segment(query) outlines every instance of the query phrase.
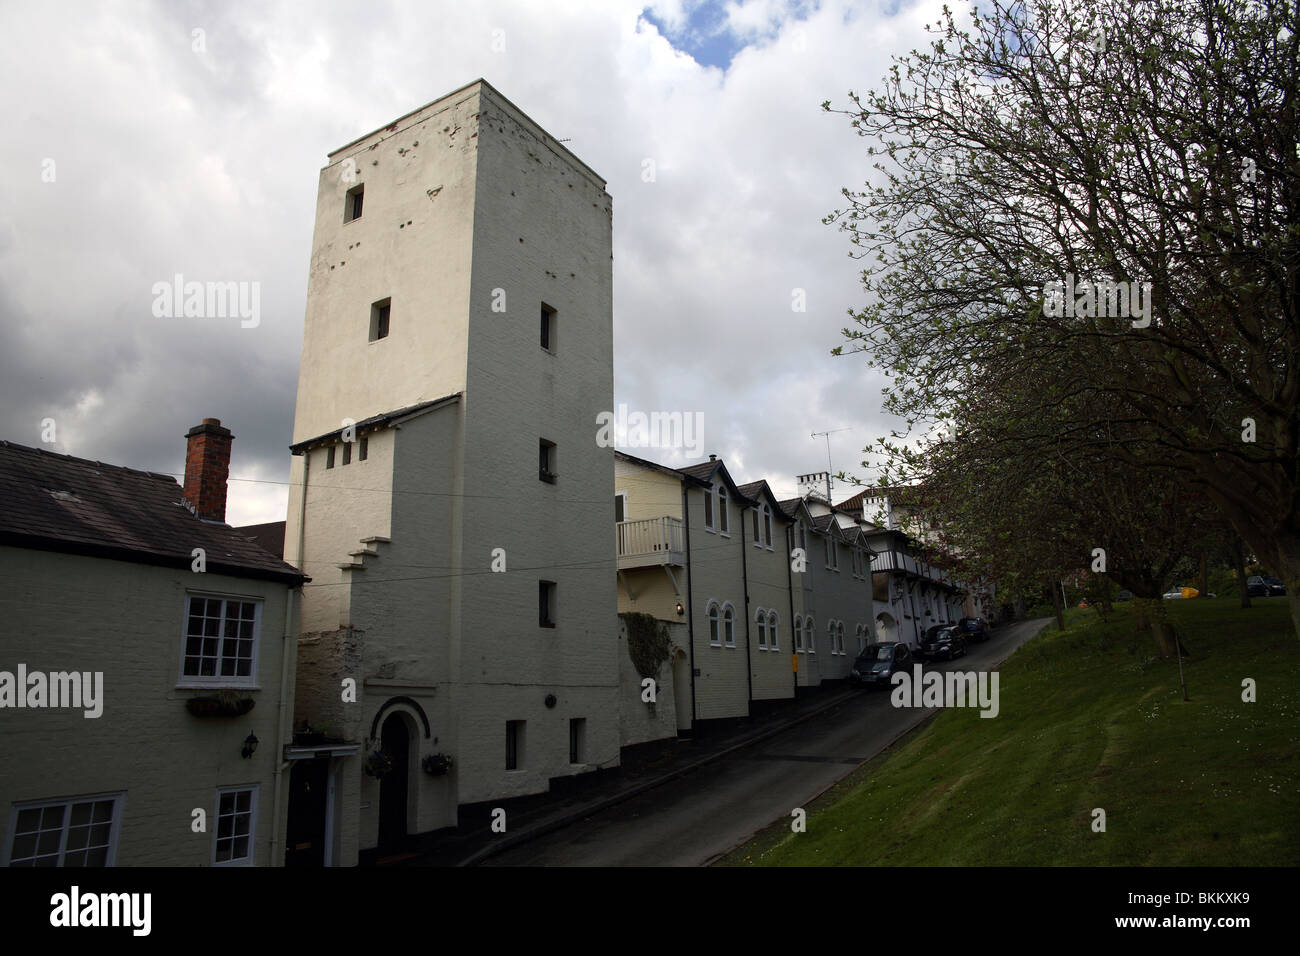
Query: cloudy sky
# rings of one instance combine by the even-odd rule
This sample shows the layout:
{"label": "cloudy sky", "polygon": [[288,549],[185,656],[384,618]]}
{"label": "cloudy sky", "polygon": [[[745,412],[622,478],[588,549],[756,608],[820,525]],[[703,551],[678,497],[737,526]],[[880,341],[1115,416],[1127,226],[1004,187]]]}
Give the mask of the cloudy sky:
{"label": "cloudy sky", "polygon": [[[811,432],[844,429],[830,436],[835,468],[857,469],[863,447],[887,432],[878,380],[857,356],[829,356],[862,293],[846,235],[819,221],[869,176],[870,161],[845,117],[819,108],[878,85],[894,55],[926,44],[924,25],[936,21],[940,2],[798,0],[630,0],[248,4],[187,2],[73,3],[13,0],[0,7],[0,68],[8,98],[0,144],[0,438],[92,459],[180,475],[187,428],[209,415],[235,432],[228,519],[233,525],[283,519],[318,171],[328,152],[482,76],[605,178],[614,201],[614,399],[630,408],[703,413],[704,451],[722,455],[741,482],[765,477],[783,494],[794,494],[794,474],[825,469],[826,443]],[[238,319],[156,318],[152,286],[179,273],[195,279],[257,281],[261,324],[243,329]],[[656,450],[628,449],[668,463],[684,463]],[[55,442],[42,444],[42,422],[55,422]],[[806,312],[791,308],[796,289],[805,290]],[[645,159],[655,161],[655,181],[642,181]]]}

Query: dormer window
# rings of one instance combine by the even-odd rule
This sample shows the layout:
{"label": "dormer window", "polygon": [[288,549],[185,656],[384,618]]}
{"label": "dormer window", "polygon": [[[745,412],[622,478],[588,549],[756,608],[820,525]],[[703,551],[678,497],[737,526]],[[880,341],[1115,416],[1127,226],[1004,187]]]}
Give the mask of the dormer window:
{"label": "dormer window", "polygon": [[719,486],[718,491],[718,528],[721,534],[729,534],[729,522],[728,499],[727,492],[725,486]]}
{"label": "dormer window", "polygon": [[705,529],[711,531],[715,531],[714,518],[714,492],[712,486],[704,491],[704,521]]}

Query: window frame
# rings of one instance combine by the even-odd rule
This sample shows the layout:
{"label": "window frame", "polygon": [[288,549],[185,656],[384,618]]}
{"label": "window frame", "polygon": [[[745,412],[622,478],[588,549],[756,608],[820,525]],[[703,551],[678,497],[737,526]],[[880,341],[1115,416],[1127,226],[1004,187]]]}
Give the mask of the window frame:
{"label": "window frame", "polygon": [[715,647],[722,647],[721,638],[722,633],[721,626],[721,609],[719,603],[711,599],[706,606],[706,616],[709,626],[709,645]]}
{"label": "window frame", "polygon": [[716,533],[715,520],[716,522],[715,512],[714,489],[711,484],[704,492],[704,530],[708,531],[712,533]]}
{"label": "window frame", "polygon": [[[257,847],[257,823],[260,783],[217,787],[212,820],[212,842],[211,863],[212,867],[250,867],[256,865]],[[245,858],[217,861],[217,849],[221,840],[220,821],[221,817],[220,810],[222,797],[227,794],[246,792],[250,792],[248,843],[248,856]]]}
{"label": "window frame", "polygon": [[769,551],[774,550],[772,530],[772,515],[770,505],[764,504],[762,508],[765,537],[764,547]]}
{"label": "window frame", "polygon": [[[63,806],[63,811],[56,868],[66,867],[65,859],[69,851],[67,847],[68,836],[71,828],[71,808],[77,804],[113,801],[108,843],[106,849],[104,867],[114,867],[127,791],[113,791],[108,792],[53,798],[45,798],[13,802],[10,807],[9,819],[4,842],[0,847],[0,867],[13,867],[13,846],[15,841],[17,824],[20,812],[30,810],[42,810],[52,807]],[[77,853],[88,848],[78,848],[70,852]],[[39,849],[39,838],[35,849]]]}
{"label": "window frame", "polygon": [[570,765],[584,765],[586,762],[584,754],[586,747],[586,725],[587,721],[585,717],[570,717],[569,722],[569,737]]}
{"label": "window frame", "polygon": [[364,197],[365,183],[360,183],[346,190],[345,197],[344,224],[350,223],[362,218],[364,211]]}
{"label": "window frame", "polygon": [[[260,690],[259,675],[264,612],[266,597],[261,595],[243,595],[227,592],[217,592],[194,588],[187,588],[182,602],[180,647],[177,689],[221,689],[226,688]],[[224,634],[228,602],[252,603],[254,607],[252,650],[248,677],[224,677],[218,673],[210,676],[186,674],[186,660],[188,656],[189,624],[191,613],[191,601],[196,598],[222,601],[222,612],[216,637],[220,653],[227,638]],[[219,652],[215,668],[220,671],[223,657]],[[199,654],[200,667],[204,655]],[[207,635],[199,635],[201,639],[207,639]]]}
{"label": "window frame", "polygon": [[755,618],[757,626],[758,642],[757,646],[759,650],[764,651],[768,650],[767,643],[767,622],[765,609],[758,608],[755,614]]}
{"label": "window frame", "polygon": [[768,610],[768,629],[769,649],[773,651],[780,651],[778,634],[779,622],[779,614],[773,609]]}
{"label": "window frame", "polygon": [[715,509],[717,521],[718,533],[723,536],[730,537],[728,498],[725,485],[719,484],[717,491],[717,498]]}
{"label": "window frame", "polygon": [[373,343],[384,340],[390,336],[391,330],[391,296],[376,301],[371,304],[370,311],[369,341]]}
{"label": "window frame", "polygon": [[506,720],[506,747],[505,772],[509,773],[522,772],[524,769],[526,720]]}
{"label": "window frame", "polygon": [[793,621],[793,629],[794,649],[796,653],[804,653],[803,640],[803,616],[796,614]]}
{"label": "window frame", "polygon": [[548,484],[556,484],[558,473],[558,447],[556,443],[539,436],[539,457],[538,461],[539,467],[539,480]]}
{"label": "window frame", "polygon": [[721,615],[723,647],[736,648],[735,637],[735,607],[730,601],[723,603]]}
{"label": "window frame", "polygon": [[555,355],[558,349],[557,334],[557,321],[558,311],[544,302],[539,305],[541,311],[539,345],[542,350]]}
{"label": "window frame", "polygon": [[539,579],[539,619],[538,628],[553,629],[557,627],[558,611],[558,589],[557,582],[543,579]]}

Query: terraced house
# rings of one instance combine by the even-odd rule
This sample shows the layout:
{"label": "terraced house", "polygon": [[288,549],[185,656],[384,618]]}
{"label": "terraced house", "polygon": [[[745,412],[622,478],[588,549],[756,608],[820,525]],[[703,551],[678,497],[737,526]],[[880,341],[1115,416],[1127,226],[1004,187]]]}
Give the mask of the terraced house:
{"label": "terraced house", "polygon": [[719,458],[677,469],[619,452],[615,467],[616,526],[620,612],[640,612],[675,625],[671,675],[679,731],[691,730],[697,722],[747,716],[766,702],[794,698],[798,688],[847,677],[858,644],[873,640],[869,550],[857,526],[845,530],[834,519],[815,516],[801,498],[781,503],[764,480],[738,486]]}
{"label": "terraced house", "polygon": [[289,743],[298,599],[305,576],[224,523],[232,433],[214,418],[189,430],[184,487],[161,475],[0,441],[0,571],[6,583],[0,632],[0,728],[6,757],[0,764],[0,866],[277,866],[284,858],[288,778],[281,755]]}

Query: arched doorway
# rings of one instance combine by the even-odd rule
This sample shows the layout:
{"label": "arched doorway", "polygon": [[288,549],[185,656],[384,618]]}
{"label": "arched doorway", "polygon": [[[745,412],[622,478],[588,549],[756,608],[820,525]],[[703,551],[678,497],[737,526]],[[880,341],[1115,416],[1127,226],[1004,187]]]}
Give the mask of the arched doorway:
{"label": "arched doorway", "polygon": [[391,849],[400,847],[407,835],[409,780],[411,737],[404,714],[393,712],[384,720],[381,732],[381,748],[392,762],[392,769],[380,779],[379,849]]}
{"label": "arched doorway", "polygon": [[892,615],[885,613],[880,613],[876,619],[876,627],[877,641],[883,643],[892,642],[898,640],[897,633],[897,625]]}

